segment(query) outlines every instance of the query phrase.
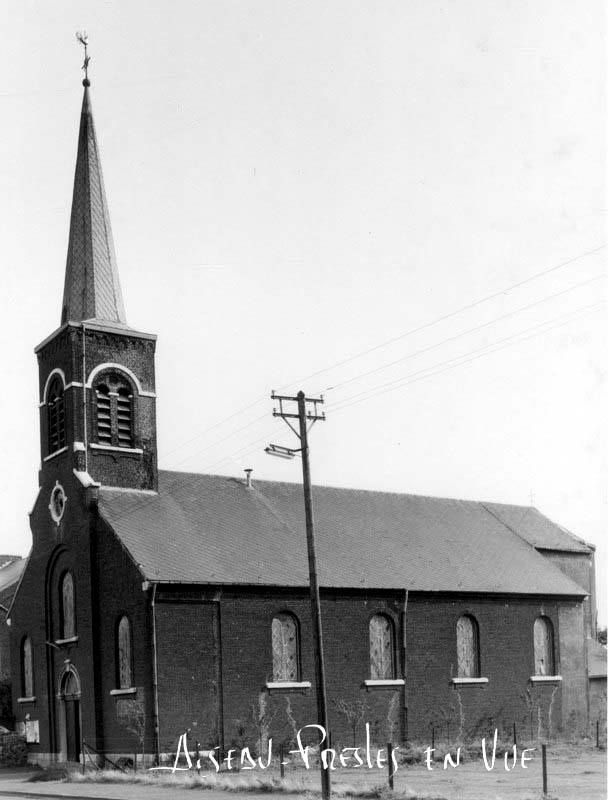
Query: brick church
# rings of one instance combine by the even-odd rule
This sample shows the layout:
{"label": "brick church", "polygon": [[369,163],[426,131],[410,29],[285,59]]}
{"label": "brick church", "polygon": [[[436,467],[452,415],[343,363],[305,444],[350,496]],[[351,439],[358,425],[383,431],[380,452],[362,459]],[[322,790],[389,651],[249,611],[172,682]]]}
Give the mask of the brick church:
{"label": "brick church", "polygon": [[[300,485],[157,469],[155,366],[155,335],[130,328],[126,320],[87,82],[85,78],[60,326],[37,346],[41,457],[38,494],[31,515],[32,549],[9,612],[15,719],[27,736],[31,761],[79,760],[86,751],[114,757],[143,751],[150,761],[172,751],[185,730],[205,748],[248,745],[263,752],[266,740],[290,741],[298,728],[317,720],[302,489]],[[522,735],[584,730],[588,724],[587,643],[595,628],[593,548],[530,507],[317,486],[314,495],[329,714],[333,743],[348,746],[362,738],[366,721],[376,742],[429,741],[431,726],[451,725],[452,735],[485,735],[495,727],[523,726]]]}

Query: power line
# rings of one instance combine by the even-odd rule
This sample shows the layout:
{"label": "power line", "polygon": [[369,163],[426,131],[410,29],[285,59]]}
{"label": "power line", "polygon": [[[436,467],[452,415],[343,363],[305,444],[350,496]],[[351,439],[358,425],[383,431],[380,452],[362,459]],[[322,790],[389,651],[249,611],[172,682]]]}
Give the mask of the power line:
{"label": "power line", "polygon": [[[463,354],[414,372],[390,382],[363,391],[344,399],[329,409],[334,414],[377,396],[437,375],[498,351],[568,324],[585,312],[602,307],[606,303],[597,303],[582,307],[537,324],[509,336]],[[259,444],[267,441],[270,432],[219,459],[203,468],[203,473],[239,456],[243,457],[256,451]],[[148,495],[141,498],[127,511],[117,516],[113,522],[118,522],[131,516],[150,502],[154,497]],[[169,491],[181,480],[178,472],[174,479],[165,489]],[[175,466],[181,465],[192,457],[188,456]],[[529,336],[522,338],[525,333],[536,331]]]}
{"label": "power line", "polygon": [[563,268],[581,259],[598,252],[607,247],[605,243],[597,247],[537,273],[510,286],[479,299],[473,302],[407,331],[368,349],[355,354],[286,385],[287,386],[301,383],[337,367],[342,366],[368,354],[449,319],[459,314],[476,307],[483,303],[496,298],[541,277]]}
{"label": "power line", "polygon": [[421,349],[388,363],[356,375],[332,386],[324,391],[336,390],[356,381],[387,369],[409,359],[427,352],[447,343],[451,342],[482,329],[541,304],[549,301],[581,287],[601,279],[606,275],[598,275],[555,293],[513,310],[479,325],[461,332]]}
{"label": "power line", "polygon": [[[421,375],[418,381],[468,362],[474,360],[471,356],[480,357],[475,354],[486,355],[506,347],[508,343],[514,344],[534,337],[530,336],[523,338],[525,334],[534,331],[539,331],[534,335],[539,335],[560,326],[546,327],[565,319],[565,325],[586,311],[602,306],[602,304],[591,304],[556,316],[541,322],[510,335],[462,354],[418,370],[384,384],[364,390],[348,397],[338,401],[336,406],[330,406],[333,413],[342,409],[371,398],[362,396],[371,393],[375,396],[384,392],[378,390],[392,387],[397,388],[406,383],[411,383],[410,378]],[[251,442],[204,467],[202,471],[214,468],[220,464],[230,460],[239,455],[246,455],[250,452],[241,452],[260,442],[265,441],[267,437],[262,437]],[[357,401],[361,396],[363,400]],[[181,462],[188,460],[190,456]],[[429,375],[422,374],[430,372]]]}
{"label": "power line", "polygon": [[[279,386],[279,390],[286,390],[290,386],[301,383],[338,367],[346,364],[405,338],[442,322],[492,299],[509,292],[539,278],[563,268],[581,259],[605,249],[606,243],[599,246],[530,276],[497,292],[486,296],[446,314],[388,340],[314,372],[297,380]],[[204,435],[246,412],[267,399],[266,395],[257,398],[251,403],[197,433],[165,454],[169,455],[176,452]]]}
{"label": "power line", "polygon": [[[380,395],[442,373],[480,358],[537,336],[568,324],[586,312],[604,307],[605,302],[591,304],[540,323],[524,330],[476,349],[469,352],[419,370],[384,384],[360,392],[342,400],[334,407],[329,407],[333,414]],[[552,326],[551,323],[562,320],[566,317],[572,317]],[[523,334],[534,330],[538,331],[522,338]]]}
{"label": "power line", "polygon": [[[348,407],[409,384],[437,375],[464,364],[506,348],[568,324],[588,311],[599,309],[605,303],[599,303],[583,307],[537,324],[526,329],[458,356],[446,360],[437,364],[426,367],[382,385],[365,390],[342,400],[336,407],[331,409],[333,414]],[[573,317],[557,325],[550,324],[568,317]],[[538,332],[522,338],[523,334],[534,330]],[[414,380],[408,380],[413,376],[422,375]],[[546,329],[538,331],[539,327]],[[356,402],[348,402],[352,400]]]}
{"label": "power line", "polygon": [[[262,420],[267,419],[267,415],[263,414],[246,424],[209,445],[199,450],[192,454],[187,456],[179,463],[183,463],[191,458],[204,452],[214,447]],[[168,455],[175,452],[185,445],[182,445],[168,452]],[[242,413],[240,411],[233,414],[224,421],[226,421]],[[219,423],[207,429],[207,432],[217,427],[224,423]],[[256,403],[252,404],[245,409],[246,410],[257,404],[258,400]],[[193,441],[201,435],[201,433],[189,441]]]}
{"label": "power line", "polygon": [[[597,252],[606,246],[603,245],[552,267],[536,274],[507,288],[500,292],[495,293],[466,306],[452,312],[415,329],[407,332],[387,342],[382,343],[362,353],[353,356],[338,363],[320,370],[305,378],[299,379],[302,381],[314,376],[326,372],[335,367],[354,360],[357,358],[379,349],[398,340],[402,339],[416,332],[430,327],[480,304],[486,301],[494,298],[511,290],[527,283],[541,276],[557,270],[566,266],[586,256]],[[380,386],[363,391],[341,401],[334,411],[340,411],[352,406],[359,402],[363,402],[387,391],[391,391],[394,383],[399,383],[394,388],[399,388],[404,382],[408,383],[416,381],[408,381],[407,378],[401,378]],[[265,397],[260,397],[249,405],[231,414],[227,417],[210,426],[180,445],[172,449],[168,454],[174,453],[181,449],[210,431],[215,429],[244,413],[266,399]],[[180,460],[175,466],[180,466],[191,459],[227,440],[233,436],[250,427],[260,421],[266,418],[264,414],[218,440],[199,451],[191,454]],[[254,451],[241,452],[250,445],[246,445],[212,465],[214,467],[234,458],[239,455],[244,456]],[[438,370],[427,375],[423,375],[415,380],[421,380],[451,368],[457,367],[460,363],[454,363],[451,367],[447,367],[443,370]],[[502,318],[517,313],[528,307],[525,307],[516,311],[507,313],[500,318],[496,319],[490,322],[495,322]],[[142,498],[143,502],[135,506],[129,513],[134,513],[140,505],[145,505],[146,499]],[[426,372],[434,367],[430,367],[411,374],[415,376],[422,372]],[[575,286],[555,294],[554,297],[578,287]],[[441,362],[437,367],[451,363],[456,359],[451,359],[445,362]],[[266,440],[267,435],[255,441],[255,444]],[[599,279],[596,276],[588,281],[578,284],[580,285]],[[446,342],[441,342],[426,349],[432,349]],[[548,297],[529,305],[535,305],[545,301]],[[412,354],[400,360],[402,361],[417,354]],[[507,338],[511,339],[521,335],[521,333]],[[373,371],[377,371],[391,365],[386,365]],[[450,338],[457,338],[465,333],[462,333]],[[484,327],[490,323],[486,323],[477,327]],[[362,397],[370,392],[374,393],[366,397]],[[486,355],[490,353],[481,353],[481,355]],[[547,324],[541,322],[540,326]],[[472,353],[480,352],[476,350]],[[481,349],[485,350],[488,346]],[[345,382],[342,385],[353,380]],[[464,361],[461,363],[469,363]],[[480,355],[475,357],[481,357]]]}

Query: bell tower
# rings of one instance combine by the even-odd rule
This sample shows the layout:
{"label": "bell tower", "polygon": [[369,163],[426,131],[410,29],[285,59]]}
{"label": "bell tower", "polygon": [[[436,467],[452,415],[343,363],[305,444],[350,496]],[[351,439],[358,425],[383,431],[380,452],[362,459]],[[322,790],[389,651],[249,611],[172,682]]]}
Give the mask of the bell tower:
{"label": "bell tower", "polygon": [[65,472],[74,472],[85,485],[98,484],[140,490],[157,490],[157,461],[154,359],[156,336],[132,329],[127,325],[118,272],[90,96],[90,82],[87,75],[88,59],[85,49],[84,93],[81,112],[60,326],[35,349],[39,364],[41,455],[40,484],[53,483]]}

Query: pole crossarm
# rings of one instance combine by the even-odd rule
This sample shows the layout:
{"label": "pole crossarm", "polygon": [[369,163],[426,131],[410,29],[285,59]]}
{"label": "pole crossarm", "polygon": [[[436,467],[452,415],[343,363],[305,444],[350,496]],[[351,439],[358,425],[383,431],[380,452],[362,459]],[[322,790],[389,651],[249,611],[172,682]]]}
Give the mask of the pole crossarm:
{"label": "pole crossarm", "polygon": [[[317,405],[325,403],[323,396],[312,398],[307,398],[302,391],[296,396],[279,395],[272,391],[271,394],[271,399],[279,401],[279,409],[273,408],[273,417],[279,417],[283,419],[297,437],[301,439],[301,432],[288,421],[291,419],[302,421],[302,415],[306,421],[310,423],[309,430],[316,421],[325,421],[326,417],[324,412],[319,413]],[[289,409],[285,409],[283,403],[294,403],[298,404],[298,408],[297,413]],[[300,402],[303,401],[304,411],[300,410]],[[307,404],[312,404],[312,411],[307,406]]]}

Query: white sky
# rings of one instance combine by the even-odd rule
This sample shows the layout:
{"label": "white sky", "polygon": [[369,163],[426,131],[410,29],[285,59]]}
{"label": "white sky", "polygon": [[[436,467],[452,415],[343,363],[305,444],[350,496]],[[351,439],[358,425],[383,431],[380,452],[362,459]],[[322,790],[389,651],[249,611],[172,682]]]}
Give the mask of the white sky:
{"label": "white sky", "polygon": [[[3,491],[0,551],[26,553],[31,543],[27,515],[34,499],[39,458],[35,345],[59,324],[81,93],[81,53],[73,33],[84,26],[90,34],[92,97],[128,319],[133,326],[158,333],[157,377],[160,464],[167,468],[237,474],[251,465],[255,478],[300,480],[300,463],[268,458],[262,451],[266,442],[294,443],[283,422],[271,418],[270,389],[326,391],[327,420],[311,434],[313,479],[320,483],[529,504],[598,546],[600,597],[605,607],[607,523],[606,326],[605,281],[606,248],[589,254],[605,243],[605,20],[602,0],[575,5],[569,0],[493,0],[368,2],[327,0],[236,2],[4,2],[0,41],[0,152],[3,294],[0,319],[4,365],[0,474]],[[572,263],[428,328],[307,380],[302,378],[571,259]],[[440,373],[340,409],[346,399],[440,364]],[[509,346],[447,371],[444,362],[506,338]],[[542,299],[529,309],[443,344],[450,337]],[[394,361],[399,363],[363,378],[356,377]],[[247,407],[214,430],[205,429]],[[533,327],[552,319],[553,330]]]}

